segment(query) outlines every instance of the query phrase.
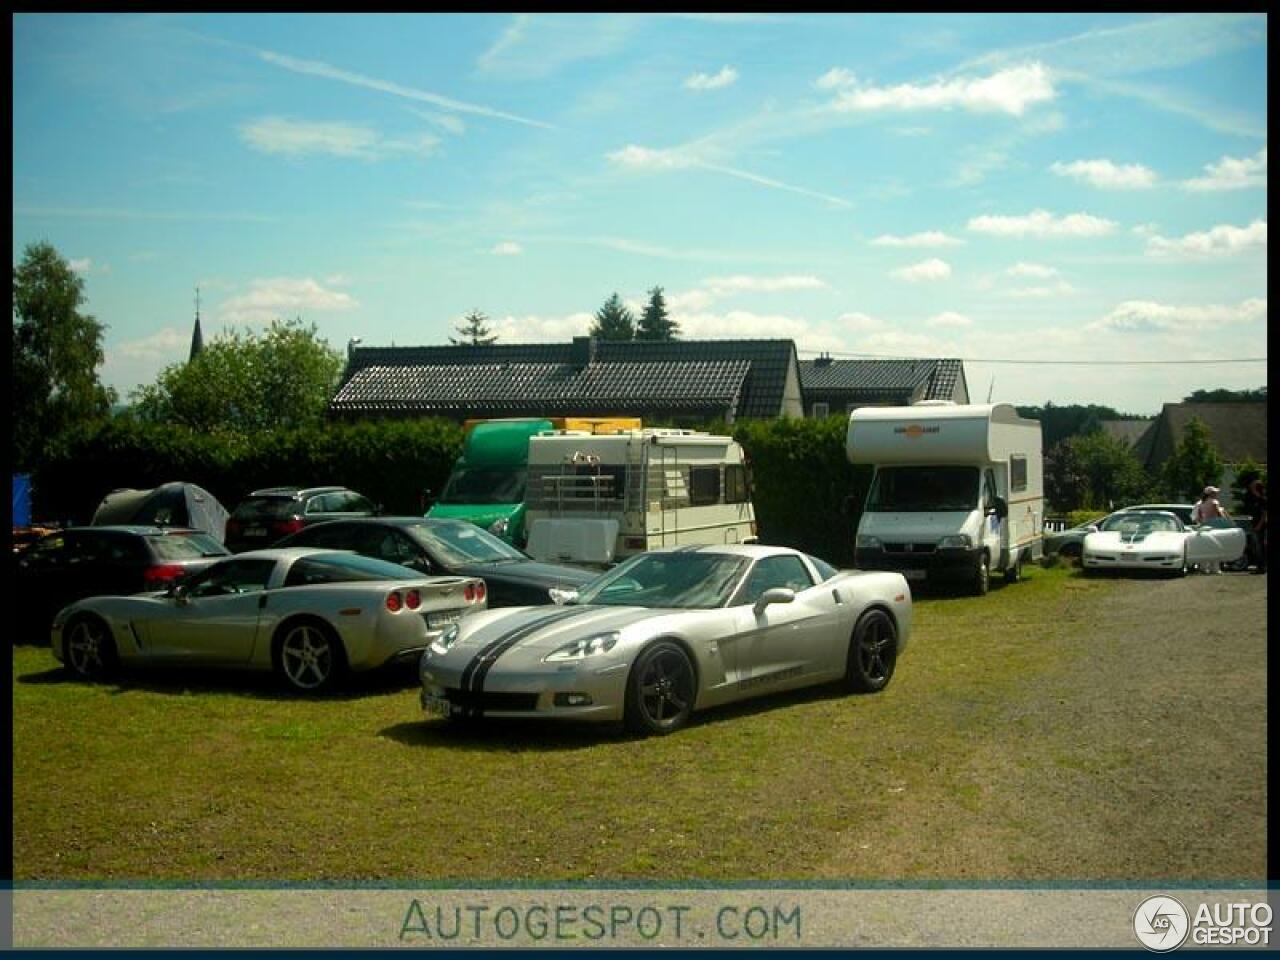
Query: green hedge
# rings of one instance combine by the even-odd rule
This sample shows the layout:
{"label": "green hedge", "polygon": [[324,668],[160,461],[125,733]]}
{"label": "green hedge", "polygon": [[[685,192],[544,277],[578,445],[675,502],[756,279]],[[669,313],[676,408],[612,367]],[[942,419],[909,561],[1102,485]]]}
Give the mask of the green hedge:
{"label": "green hedge", "polygon": [[[199,433],[181,427],[144,423],[125,416],[75,429],[59,438],[48,461],[33,476],[34,515],[46,520],[87,523],[104,495],[119,487],[148,488],[177,479],[204,486],[230,510],[252,489],[276,485],[341,484],[360,491],[392,513],[420,514],[422,490],[440,492],[462,445],[461,426],[444,420],[386,420],[328,424],[309,428],[268,431],[248,437]],[[828,418],[742,421],[731,429],[750,458],[754,479],[753,497],[762,542],[794,546],[841,565],[852,565],[854,531],[871,476],[870,468],[850,466],[844,454],[846,419],[836,416]],[[709,424],[705,428],[724,433],[725,424]],[[853,508],[847,513],[842,509],[848,497]]]}

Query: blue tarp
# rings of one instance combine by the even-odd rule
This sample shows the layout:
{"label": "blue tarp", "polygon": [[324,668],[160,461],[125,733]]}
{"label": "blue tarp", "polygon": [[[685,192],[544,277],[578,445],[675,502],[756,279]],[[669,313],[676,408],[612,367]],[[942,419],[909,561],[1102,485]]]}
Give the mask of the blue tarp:
{"label": "blue tarp", "polygon": [[15,474],[12,478],[12,525],[17,526],[29,526],[31,522],[31,484],[29,475],[19,475]]}

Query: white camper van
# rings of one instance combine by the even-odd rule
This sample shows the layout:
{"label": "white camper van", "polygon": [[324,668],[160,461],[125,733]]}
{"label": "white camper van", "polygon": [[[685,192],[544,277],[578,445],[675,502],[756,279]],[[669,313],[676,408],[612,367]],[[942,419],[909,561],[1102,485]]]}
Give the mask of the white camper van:
{"label": "white camper van", "polygon": [[1020,580],[1024,563],[1043,556],[1043,477],[1041,425],[1038,421],[1020,418],[1010,404],[957,405],[947,401],[926,401],[907,407],[859,407],[850,413],[846,453],[853,464],[874,464],[876,469],[856,534],[855,565],[862,569],[898,570],[911,581],[961,581],[978,594],[986,593],[992,572],[1002,572],[1008,581]]}
{"label": "white camper van", "polygon": [[544,431],[530,438],[526,495],[528,540],[526,551],[539,560],[604,565],[654,547],[693,544],[750,543],[757,539],[748,467],[742,447],[730,437],[678,429],[644,429],[601,435],[566,430]]}

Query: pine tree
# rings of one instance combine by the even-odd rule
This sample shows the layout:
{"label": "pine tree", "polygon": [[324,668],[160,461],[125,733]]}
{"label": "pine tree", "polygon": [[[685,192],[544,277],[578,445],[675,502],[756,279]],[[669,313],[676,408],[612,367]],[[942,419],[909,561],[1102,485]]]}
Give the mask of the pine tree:
{"label": "pine tree", "polygon": [[1184,428],[1182,440],[1165,463],[1163,469],[1165,483],[1171,495],[1198,499],[1205,486],[1219,484],[1223,470],[1223,462],[1213,445],[1207,425],[1199,417],[1193,417]]}
{"label": "pine tree", "polygon": [[635,321],[631,312],[621,301],[616,291],[605,302],[595,316],[595,321],[590,330],[590,335],[603,340],[631,340],[635,338]]}
{"label": "pine tree", "polygon": [[635,340],[669,341],[677,339],[679,331],[677,323],[671,319],[668,313],[662,287],[656,286],[649,291],[650,296],[636,330]]}
{"label": "pine tree", "polygon": [[473,310],[464,317],[464,323],[455,328],[462,336],[461,340],[450,336],[450,342],[454,345],[488,346],[496,342],[498,337],[492,334],[487,324],[489,319],[485,314],[478,310]]}

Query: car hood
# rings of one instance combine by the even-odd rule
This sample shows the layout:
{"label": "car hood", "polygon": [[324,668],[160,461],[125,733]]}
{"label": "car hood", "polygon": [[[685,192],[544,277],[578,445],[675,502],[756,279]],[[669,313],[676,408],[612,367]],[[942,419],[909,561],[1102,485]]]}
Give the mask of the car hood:
{"label": "car hood", "polygon": [[480,577],[489,582],[496,582],[545,587],[577,587],[595,578],[599,574],[578,568],[529,560],[525,561],[463,564],[453,567],[454,571],[463,575]]}
{"label": "car hood", "polygon": [[1165,548],[1176,549],[1181,547],[1187,536],[1186,532],[1161,531],[1126,534],[1116,531],[1089,533],[1085,539],[1084,544],[1088,549],[1115,549],[1119,547],[1135,547],[1140,546],[1158,549]]}
{"label": "car hood", "polygon": [[465,619],[461,625],[459,639],[449,651],[450,658],[472,656],[493,644],[500,644],[507,649],[519,648],[523,652],[541,656],[575,639],[624,629],[636,623],[669,615],[681,615],[689,611],[659,610],[637,607],[567,605],[562,606],[518,607],[489,611]]}

